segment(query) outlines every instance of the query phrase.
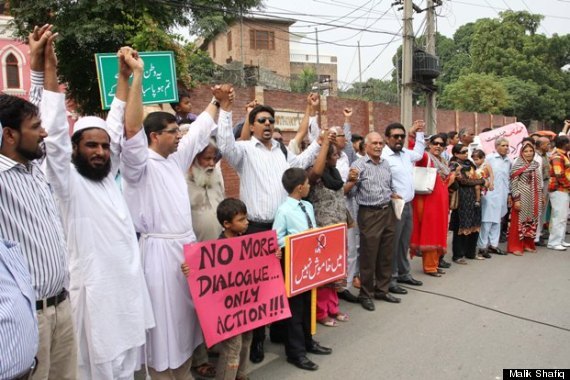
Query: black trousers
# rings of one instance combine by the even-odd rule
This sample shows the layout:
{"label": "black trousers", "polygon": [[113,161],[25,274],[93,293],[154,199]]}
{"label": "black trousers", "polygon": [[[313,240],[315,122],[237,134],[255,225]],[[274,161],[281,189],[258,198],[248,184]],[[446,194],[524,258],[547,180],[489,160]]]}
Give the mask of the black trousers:
{"label": "black trousers", "polygon": [[307,291],[296,296],[289,298],[289,304],[292,316],[276,326],[272,324],[271,328],[276,328],[278,329],[285,328],[285,351],[288,358],[295,359],[306,355],[306,347],[312,345],[311,324],[311,291]]}
{"label": "black trousers", "polygon": [[[272,230],[272,224],[268,223],[263,224],[250,221],[246,234],[252,234]],[[265,341],[266,335],[265,326],[261,326],[253,330],[252,346],[257,343]]]}
{"label": "black trousers", "polygon": [[477,241],[479,236],[478,232],[467,235],[459,235],[456,229],[453,233],[452,249],[453,253],[453,260],[455,260],[466,257],[473,260],[476,256],[476,251]]}

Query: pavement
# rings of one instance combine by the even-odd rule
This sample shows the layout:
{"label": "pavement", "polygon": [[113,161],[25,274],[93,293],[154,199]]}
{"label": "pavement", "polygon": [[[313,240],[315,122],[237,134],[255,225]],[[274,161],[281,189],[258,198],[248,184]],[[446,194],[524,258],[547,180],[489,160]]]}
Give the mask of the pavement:
{"label": "pavement", "polygon": [[[375,300],[376,312],[365,311],[360,305],[341,302],[341,310],[350,314],[350,321],[333,328],[319,325],[315,339],[325,346],[334,348],[331,356],[307,355],[321,367],[315,372],[303,371],[286,362],[283,346],[266,342],[266,359],[261,363],[250,367],[250,380],[273,379],[470,379],[503,379],[503,368],[542,368],[555,369],[570,368],[570,250],[561,252],[540,248],[537,253],[527,253],[523,256],[497,256],[483,261],[469,260],[467,265],[453,264],[440,279],[422,274],[421,258],[412,259],[412,275],[425,283],[420,287],[405,286],[410,292],[402,297],[402,304],[393,304]],[[448,253],[446,260],[451,261]]]}

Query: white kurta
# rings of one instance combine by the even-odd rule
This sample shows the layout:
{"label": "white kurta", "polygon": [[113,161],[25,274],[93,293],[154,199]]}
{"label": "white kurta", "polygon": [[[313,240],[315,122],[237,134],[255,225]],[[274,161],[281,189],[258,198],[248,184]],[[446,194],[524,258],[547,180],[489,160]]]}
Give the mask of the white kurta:
{"label": "white kurta", "polygon": [[49,135],[45,140],[47,155],[47,175],[58,203],[67,239],[70,270],[70,294],[78,340],[80,366],[95,366],[113,361],[126,351],[143,345],[145,341],[145,330],[155,326],[149,294],[145,283],[135,231],[126,203],[114,179],[117,171],[123,127],[122,120],[125,104],[115,98],[107,120],[108,132],[111,137],[111,150],[112,170],[106,178],[99,182],[90,180],[78,173],[74,165],[70,163],[71,147],[63,94],[44,91],[41,106],[42,123]]}
{"label": "white kurta", "polygon": [[490,166],[493,172],[494,178],[494,190],[486,192],[482,199],[481,205],[482,209],[482,222],[500,223],[501,219],[507,212],[507,203],[509,193],[511,162],[508,156],[502,157],[497,153],[493,153],[486,156],[486,164]]}
{"label": "white kurta", "polygon": [[191,209],[185,176],[195,156],[208,145],[210,135],[216,126],[210,115],[204,111],[196,120],[189,131],[180,141],[177,152],[165,158],[148,148],[147,138],[143,130],[123,144],[121,163],[125,197],[134,220],[135,228],[141,234],[140,238],[145,275],[151,297],[156,323],[156,327],[150,331],[150,337],[146,349],[146,361],[149,366],[158,371],[180,367],[192,354],[195,347],[204,341],[186,279],[181,270],[181,265],[184,261],[183,245],[197,241],[192,228]]}

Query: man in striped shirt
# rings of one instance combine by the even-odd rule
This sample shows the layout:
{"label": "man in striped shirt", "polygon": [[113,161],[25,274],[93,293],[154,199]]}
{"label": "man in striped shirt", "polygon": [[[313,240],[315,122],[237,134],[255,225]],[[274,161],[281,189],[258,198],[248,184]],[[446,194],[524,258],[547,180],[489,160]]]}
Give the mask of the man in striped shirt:
{"label": "man in striped shirt", "polygon": [[365,139],[365,149],[366,155],[353,163],[351,168],[358,170],[359,176],[355,182],[349,178],[347,185],[354,196],[359,207],[357,221],[360,228],[360,266],[361,284],[359,300],[363,308],[369,311],[376,310],[372,298],[386,300],[389,295],[389,287],[392,271],[396,218],[391,203],[391,198],[402,198],[395,193],[389,162],[381,157],[384,146],[384,140],[378,132],[370,132]]}
{"label": "man in striped shirt", "polygon": [[547,248],[560,251],[566,251],[570,244],[565,241],[566,230],[568,210],[570,202],[569,198],[570,188],[570,160],[567,155],[570,150],[570,140],[568,136],[556,136],[555,143],[556,148],[550,158],[550,182],[548,187],[550,200],[552,208],[550,226],[550,233]]}
{"label": "man in striped shirt", "polygon": [[[69,298],[67,291],[69,280],[66,245],[60,216],[50,187],[41,169],[38,160],[43,158],[44,152],[42,143],[47,134],[42,126],[37,107],[29,102],[17,97],[1,94],[0,99],[0,119],[3,137],[0,149],[0,237],[19,243],[32,278],[32,283],[37,301],[36,305],[40,339],[38,354],[38,366],[34,379],[77,379],[76,348]],[[38,62],[37,57],[43,57],[44,46],[53,43],[54,34],[49,30],[51,26],[47,25],[41,28],[36,28],[29,38],[31,54],[30,58],[31,70],[40,71],[44,62]]]}
{"label": "man in striped shirt", "polygon": [[19,247],[17,243],[6,241],[0,238],[0,338],[0,379],[20,379],[27,378],[35,367],[35,357],[38,346],[38,328],[36,319],[35,300],[34,291],[31,286],[31,278]]}
{"label": "man in striped shirt", "polygon": [[[307,168],[314,160],[320,149],[317,140],[313,141],[305,151],[297,156],[288,149],[286,156],[282,150],[278,142],[273,139],[275,116],[274,108],[264,105],[259,105],[252,109],[248,116],[252,135],[251,139],[246,141],[235,141],[232,129],[232,113],[220,109],[220,117],[218,129],[218,143],[223,156],[238,173],[240,177],[240,198],[247,205],[249,224],[247,233],[253,233],[270,230],[278,207],[283,203],[288,196],[281,184],[282,174],[290,167],[298,167]],[[265,328],[259,328],[254,331],[250,358],[252,362],[257,363],[263,361],[264,357],[263,349],[265,337]]]}

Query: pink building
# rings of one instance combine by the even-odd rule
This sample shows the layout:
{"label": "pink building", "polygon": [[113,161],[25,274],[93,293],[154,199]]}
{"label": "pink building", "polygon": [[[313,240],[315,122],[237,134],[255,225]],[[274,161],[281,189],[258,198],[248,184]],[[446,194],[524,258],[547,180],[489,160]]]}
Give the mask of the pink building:
{"label": "pink building", "polygon": [[28,99],[30,84],[30,76],[29,47],[25,44],[14,37],[10,26],[11,16],[0,15],[0,91],[7,94],[21,97]]}

